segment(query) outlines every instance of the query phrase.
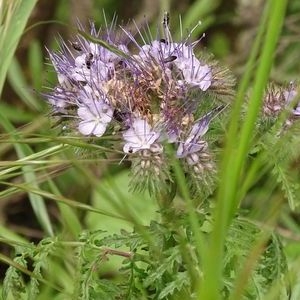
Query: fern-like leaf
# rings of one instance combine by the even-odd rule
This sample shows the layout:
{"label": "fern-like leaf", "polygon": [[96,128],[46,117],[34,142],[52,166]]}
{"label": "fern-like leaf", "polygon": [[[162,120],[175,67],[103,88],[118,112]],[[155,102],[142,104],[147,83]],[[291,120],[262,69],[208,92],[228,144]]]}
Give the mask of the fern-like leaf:
{"label": "fern-like leaf", "polygon": [[43,271],[47,272],[48,268],[48,260],[49,256],[55,252],[56,248],[56,238],[46,238],[41,241],[36,248],[36,249],[32,258],[34,262],[33,261],[33,266],[34,268],[32,274],[33,272],[34,277],[31,277],[28,291],[28,295],[27,299],[32,300],[37,299],[37,297],[39,293],[39,281],[35,278],[42,278],[43,276],[42,270]]}
{"label": "fern-like leaf", "polygon": [[[5,277],[3,282],[2,299],[16,299],[14,300],[24,299],[24,296],[26,292],[26,287],[24,283],[23,277],[21,272],[13,266],[10,266],[6,272]],[[27,269],[27,260],[26,262],[27,249],[20,247],[19,246],[16,250],[16,255],[13,261],[21,266],[22,266]]]}
{"label": "fern-like leaf", "polygon": [[186,271],[184,272],[180,272],[176,274],[175,279],[175,280],[168,283],[166,285],[159,294],[158,298],[159,300],[168,299],[165,297],[167,297],[171,296],[180,291],[183,290],[184,287],[188,287],[190,284],[189,277]]}

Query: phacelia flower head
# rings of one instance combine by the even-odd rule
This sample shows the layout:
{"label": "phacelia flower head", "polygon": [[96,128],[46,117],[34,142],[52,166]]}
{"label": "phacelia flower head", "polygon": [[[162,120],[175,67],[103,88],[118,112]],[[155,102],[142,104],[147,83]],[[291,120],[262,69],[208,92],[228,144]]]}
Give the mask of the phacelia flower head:
{"label": "phacelia flower head", "polygon": [[79,25],[79,33],[69,45],[62,40],[60,50],[56,52],[48,51],[51,62],[57,75],[58,83],[46,96],[47,100],[53,111],[53,116],[60,117],[62,125],[68,125],[70,132],[80,137],[90,137],[91,142],[101,144],[101,137],[116,135],[119,139],[114,138],[114,147],[123,151],[126,158],[131,159],[134,177],[145,183],[140,185],[146,187],[153,182],[165,182],[169,175],[170,166],[165,151],[165,144],[173,144],[176,151],[175,157],[201,174],[205,171],[212,169],[211,157],[208,153],[208,142],[203,138],[213,117],[220,108],[214,109],[217,101],[224,101],[234,83],[227,71],[208,59],[195,55],[199,42],[190,42],[190,35],[178,41],[173,41],[166,18],[163,27],[165,35],[150,39],[143,36],[138,28],[139,38],[127,30],[114,24],[103,30],[98,31],[93,24],[89,33],[83,33],[83,27]]}
{"label": "phacelia flower head", "polygon": [[176,67],[182,78],[178,82],[182,84],[186,84],[197,87],[204,91],[206,91],[210,86],[212,82],[212,72],[210,67],[206,64],[197,59],[194,53],[193,49],[193,45],[188,45],[185,43],[178,43],[168,42],[164,40],[160,41],[156,40],[148,44],[142,46],[140,51],[138,57],[144,61],[148,61],[155,60],[159,64],[164,66],[171,73],[171,68]]}

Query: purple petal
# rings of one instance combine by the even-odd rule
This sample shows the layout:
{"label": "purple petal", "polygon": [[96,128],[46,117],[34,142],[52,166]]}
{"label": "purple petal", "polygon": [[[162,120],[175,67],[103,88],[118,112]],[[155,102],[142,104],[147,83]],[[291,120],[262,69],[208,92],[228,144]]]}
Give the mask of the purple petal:
{"label": "purple petal", "polygon": [[98,137],[102,136],[105,133],[106,127],[107,124],[101,123],[95,123],[94,121],[90,120],[86,121],[86,120],[82,121],[81,121],[78,126],[78,130],[84,135],[94,135]]}

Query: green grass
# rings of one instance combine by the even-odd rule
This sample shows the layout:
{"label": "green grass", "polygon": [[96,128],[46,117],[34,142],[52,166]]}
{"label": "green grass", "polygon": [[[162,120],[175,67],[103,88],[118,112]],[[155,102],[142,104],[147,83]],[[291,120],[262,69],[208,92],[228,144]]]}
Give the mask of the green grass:
{"label": "green grass", "polygon": [[[206,289],[201,289],[200,298],[207,299],[218,299],[223,269],[222,269],[223,251],[227,228],[240,205],[239,192],[238,187],[240,183],[242,171],[245,164],[245,160],[250,147],[255,125],[262,103],[262,98],[269,76],[274,57],[274,54],[281,30],[284,18],[287,1],[269,1],[267,5],[265,14],[260,25],[260,30],[257,36],[256,45],[259,45],[264,36],[264,42],[261,47],[260,54],[256,71],[252,76],[254,59],[257,55],[258,47],[254,47],[244,76],[239,87],[237,94],[237,98],[234,106],[223,156],[223,163],[221,169],[221,174],[220,183],[218,191],[218,204],[215,211],[216,225],[211,238],[210,251],[206,257],[207,261],[207,266],[204,271],[207,278],[203,283]],[[253,90],[250,96],[251,101],[241,127],[241,128],[236,127],[239,123],[241,111],[241,103],[245,97],[245,93],[250,84],[249,79],[254,76],[253,85]],[[242,295],[238,295],[235,299],[238,299]]]}

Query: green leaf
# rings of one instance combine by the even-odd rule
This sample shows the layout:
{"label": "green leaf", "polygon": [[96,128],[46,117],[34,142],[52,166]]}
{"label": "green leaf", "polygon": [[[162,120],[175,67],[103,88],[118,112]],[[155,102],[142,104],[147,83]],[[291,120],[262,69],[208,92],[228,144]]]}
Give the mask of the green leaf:
{"label": "green leaf", "polygon": [[299,204],[299,195],[300,187],[299,183],[294,181],[295,175],[294,177],[289,175],[287,170],[284,169],[280,164],[274,163],[274,167],[272,171],[273,176],[275,176],[277,180],[281,185],[281,187],[285,195],[288,200],[289,205],[291,209],[292,210],[296,210],[295,209]]}
{"label": "green leaf", "polygon": [[159,300],[166,299],[166,297],[167,297],[176,293],[184,288],[184,286],[188,286],[190,285],[189,276],[187,272],[180,272],[176,274],[176,276],[175,280],[169,283],[163,288],[158,297]]}
{"label": "green leaf", "polygon": [[33,263],[33,269],[32,274],[35,276],[31,277],[30,283],[28,291],[28,298],[26,299],[30,300],[37,299],[37,297],[39,293],[39,280],[36,279],[38,278],[42,278],[43,276],[43,272],[47,272],[48,271],[49,261],[49,256],[55,252],[56,248],[56,238],[52,239],[53,238],[46,238],[41,241],[37,247],[35,254],[32,258],[34,262]]}
{"label": "green leaf", "polygon": [[[5,278],[3,284],[3,288],[2,295],[3,299],[11,299],[12,296],[15,300],[19,299],[23,299],[23,297],[26,291],[25,285],[23,280],[22,273],[17,269],[14,266],[10,266],[6,272]],[[27,263],[23,255],[19,255],[15,257],[14,262],[21,266],[22,266],[27,269]]]}

